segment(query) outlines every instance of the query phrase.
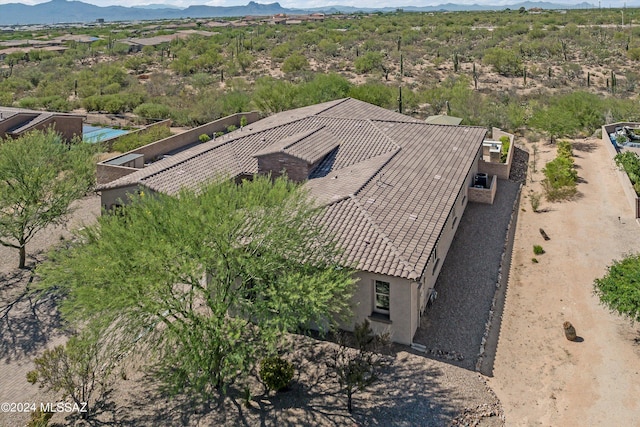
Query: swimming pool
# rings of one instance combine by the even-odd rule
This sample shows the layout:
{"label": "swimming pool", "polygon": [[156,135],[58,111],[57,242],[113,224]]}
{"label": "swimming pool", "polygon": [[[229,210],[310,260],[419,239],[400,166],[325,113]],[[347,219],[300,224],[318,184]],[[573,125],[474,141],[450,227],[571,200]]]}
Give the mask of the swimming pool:
{"label": "swimming pool", "polygon": [[83,141],[89,143],[96,143],[100,142],[128,133],[129,131],[120,129],[116,129],[105,127],[99,127],[88,125],[83,125]]}

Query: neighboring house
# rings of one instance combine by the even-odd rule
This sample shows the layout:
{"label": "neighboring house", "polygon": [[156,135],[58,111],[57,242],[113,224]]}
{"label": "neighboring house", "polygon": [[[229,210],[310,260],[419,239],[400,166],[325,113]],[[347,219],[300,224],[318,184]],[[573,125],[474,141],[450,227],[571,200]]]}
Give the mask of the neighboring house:
{"label": "neighboring house", "polygon": [[44,130],[53,126],[55,131],[61,134],[64,139],[70,142],[75,136],[82,138],[82,124],[84,117],[81,115],[53,112],[38,111],[6,107],[0,107],[0,138],[5,138],[9,137],[16,138],[26,132],[33,130]]}
{"label": "neighboring house", "polygon": [[284,170],[292,180],[305,183],[311,195],[323,208],[322,221],[335,233],[348,258],[357,268],[358,283],[353,302],[355,316],[352,323],[342,326],[350,330],[354,322],[369,319],[376,332],[388,330],[396,343],[411,344],[466,205],[473,199],[469,190],[478,183],[474,179],[478,169],[486,129],[478,127],[433,125],[353,99],[343,99],[272,115],[220,138],[198,145],[100,186],[102,204],[107,209],[126,202],[127,194],[156,192],[174,195],[183,187],[194,188],[223,174],[236,179],[261,174],[280,175]]}
{"label": "neighboring house", "polygon": [[185,39],[191,36],[197,35],[198,36],[209,37],[216,34],[208,31],[188,30],[182,30],[173,34],[144,38],[134,38],[123,40],[118,40],[118,43],[127,44],[129,47],[130,52],[138,52],[147,46],[158,46],[164,44],[168,44],[177,39]]}

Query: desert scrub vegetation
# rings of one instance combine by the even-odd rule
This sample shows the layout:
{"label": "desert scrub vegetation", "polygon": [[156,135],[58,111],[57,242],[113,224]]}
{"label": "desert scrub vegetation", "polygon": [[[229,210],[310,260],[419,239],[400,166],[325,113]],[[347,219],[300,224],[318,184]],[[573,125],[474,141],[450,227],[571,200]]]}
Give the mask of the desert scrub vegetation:
{"label": "desert scrub vegetation", "polygon": [[168,125],[159,125],[125,135],[119,138],[113,143],[112,150],[120,152],[127,152],[151,143],[168,137],[172,134]]}
{"label": "desert scrub vegetation", "polygon": [[533,251],[535,255],[541,255],[545,253],[545,252],[542,246],[540,245],[533,245]]}
{"label": "desert scrub vegetation", "polygon": [[552,201],[556,201],[566,199],[574,196],[577,192],[577,184],[578,176],[573,159],[572,144],[568,141],[559,141],[557,145],[557,154],[556,158],[546,164],[543,169],[543,173],[545,177],[542,184],[547,200]]}
{"label": "desert scrub vegetation", "polygon": [[635,152],[629,151],[625,151],[617,154],[614,158],[617,167],[626,173],[630,180],[636,193],[640,195],[640,158]]}
{"label": "desert scrub vegetation", "polygon": [[[327,16],[324,21],[277,27],[258,21],[244,28],[217,28],[207,36],[196,34],[154,46],[147,46],[140,52],[128,52],[121,40],[137,36],[144,31],[146,37],[168,34],[202,23],[189,19],[168,21],[150,31],[144,23],[123,25],[118,23],[73,31],[100,38],[91,44],[69,43],[65,52],[15,52],[6,56],[0,70],[0,104],[63,111],[79,108],[115,114],[132,113],[144,119],[171,118],[177,126],[196,126],[230,114],[254,109],[270,113],[349,96],[391,109],[399,109],[399,87],[402,91],[403,113],[419,117],[444,113],[461,117],[464,124],[499,127],[512,132],[541,131],[551,139],[589,135],[604,121],[640,121],[636,89],[640,76],[635,70],[640,47],[637,27],[619,27],[620,9],[588,10],[547,11],[532,15],[525,11],[461,12],[427,14],[402,12],[361,15]],[[46,29],[0,35],[0,40],[52,37]],[[633,20],[633,8],[624,14]]]}

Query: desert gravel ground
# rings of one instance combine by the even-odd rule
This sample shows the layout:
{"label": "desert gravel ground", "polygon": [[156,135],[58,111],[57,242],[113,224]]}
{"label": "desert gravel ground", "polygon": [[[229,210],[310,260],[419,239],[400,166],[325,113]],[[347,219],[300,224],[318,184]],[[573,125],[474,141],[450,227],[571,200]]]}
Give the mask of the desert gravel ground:
{"label": "desert gravel ground", "polygon": [[[593,280],[605,274],[606,266],[626,253],[640,250],[640,229],[624,196],[613,163],[599,138],[574,141],[575,162],[581,179],[578,188],[581,195],[572,201],[555,203],[542,202],[539,213],[532,212],[528,196],[531,191],[541,192],[540,181],[543,164],[555,156],[555,147],[538,142],[537,173],[533,173],[524,188],[504,311],[492,378],[488,381],[502,402],[507,426],[640,426],[640,351],[633,339],[637,332],[629,323],[602,307],[592,292]],[[575,325],[580,342],[566,341],[562,325],[565,320]],[[536,257],[539,263],[532,263],[533,245],[542,245],[546,253]],[[551,240],[544,241],[539,228],[543,228]]]}
{"label": "desert gravel ground", "polygon": [[507,229],[521,183],[505,180],[499,180],[495,199],[492,205],[469,203],[462,218],[436,283],[437,299],[421,320],[421,324],[413,341],[422,344],[430,351],[439,350],[457,357],[450,362],[471,370],[475,369],[477,358],[494,296]]}
{"label": "desert gravel ground", "polygon": [[[231,388],[228,396],[205,409],[193,405],[182,397],[168,398],[154,391],[156,385],[138,361],[125,359],[118,371],[127,375],[117,375],[108,410],[99,417],[107,425],[139,425],[143,426],[172,425],[199,426],[220,425],[308,425],[347,426],[360,425],[383,426],[440,426],[454,424],[463,425],[502,426],[500,404],[483,377],[473,371],[415,354],[408,347],[396,346],[388,357],[389,364],[381,374],[379,381],[364,392],[355,395],[353,414],[348,414],[344,395],[340,393],[337,381],[330,374],[325,363],[335,347],[333,343],[297,336],[295,349],[290,356],[296,363],[297,373],[293,384],[287,392],[265,395],[258,385],[254,384],[254,397],[251,408],[244,407],[239,390]],[[17,252],[0,246],[0,383],[0,402],[25,402],[29,403],[56,402],[61,398],[27,383],[25,376],[33,367],[33,360],[45,349],[64,342],[65,337],[56,309],[56,300],[30,298],[24,294],[31,272],[17,270]],[[93,222],[100,212],[99,197],[94,195],[80,200],[69,223],[60,227],[52,227],[40,233],[28,247],[29,263],[43,261],[47,249],[72,235],[69,231]],[[24,426],[29,417],[28,413],[0,413],[0,427]],[[73,419],[57,413],[51,422],[68,425]]]}

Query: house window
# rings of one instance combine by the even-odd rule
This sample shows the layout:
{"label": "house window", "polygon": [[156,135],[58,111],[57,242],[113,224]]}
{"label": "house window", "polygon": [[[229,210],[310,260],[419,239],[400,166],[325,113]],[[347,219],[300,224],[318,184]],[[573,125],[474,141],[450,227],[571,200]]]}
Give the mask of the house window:
{"label": "house window", "polygon": [[466,194],[465,194],[462,199],[461,204],[461,205],[465,205],[464,204],[466,200],[466,196],[467,198]]}
{"label": "house window", "polygon": [[383,281],[375,280],[374,285],[374,312],[379,313],[385,314],[389,314],[390,304],[390,283]]}
{"label": "house window", "polygon": [[455,228],[458,218],[459,217],[455,217],[452,224],[452,228],[451,226],[452,229]]}

